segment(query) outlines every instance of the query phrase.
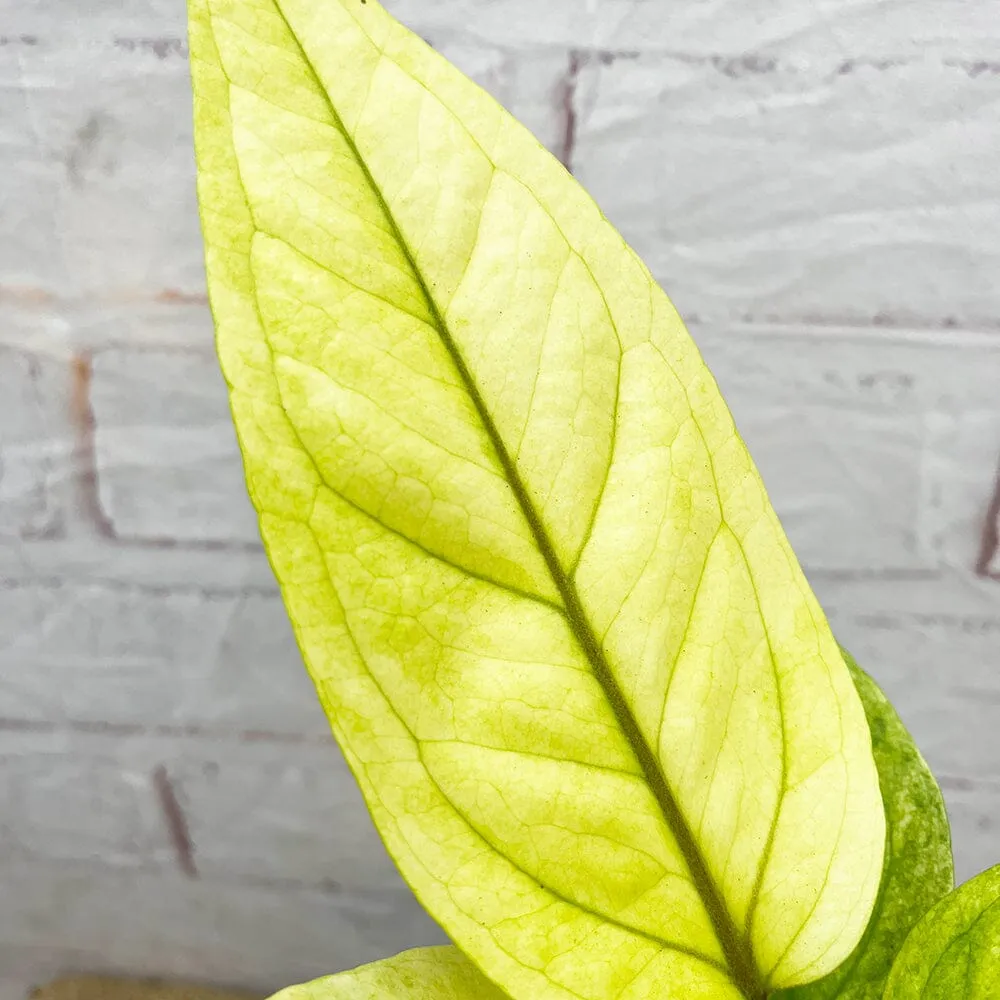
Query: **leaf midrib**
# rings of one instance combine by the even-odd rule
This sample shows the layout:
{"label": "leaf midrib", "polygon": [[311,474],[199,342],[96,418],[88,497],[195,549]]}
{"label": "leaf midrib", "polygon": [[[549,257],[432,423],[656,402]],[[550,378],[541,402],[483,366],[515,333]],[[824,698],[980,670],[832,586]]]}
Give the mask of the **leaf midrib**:
{"label": "leaf midrib", "polygon": [[764,1000],[767,994],[747,940],[739,932],[697,846],[693,832],[684,817],[656,757],[645,738],[617,682],[595,632],[587,618],[574,580],[564,570],[542,521],[471,372],[453,337],[392,211],[359,150],[352,134],[347,130],[317,70],[288,19],[279,0],[273,2],[326,101],[330,111],[381,209],[421,292],[437,332],[473,404],[510,488],[520,507],[564,606],[563,611],[571,630],[591,666],[615,714],[616,720],[639,762],[647,782],[687,864],[693,882],[703,902],[729,966],[729,977],[748,1000]]}

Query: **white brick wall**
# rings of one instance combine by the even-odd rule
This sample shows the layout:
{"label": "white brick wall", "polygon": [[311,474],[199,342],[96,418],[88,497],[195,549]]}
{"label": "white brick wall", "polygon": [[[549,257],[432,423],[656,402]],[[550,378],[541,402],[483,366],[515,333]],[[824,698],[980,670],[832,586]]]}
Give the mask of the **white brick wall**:
{"label": "white brick wall", "polygon": [[[183,0],[19,0],[0,9],[0,502],[0,1000],[19,1000],[28,984],[72,968],[172,974],[266,989],[441,938],[388,863],[315,701],[255,533],[212,345],[195,208]],[[996,861],[1000,810],[1000,558],[996,551],[1000,441],[1000,137],[999,0],[956,0],[945,15],[933,0],[681,1],[666,6],[653,0],[394,0],[389,7],[489,89],[567,161],[673,295],[719,381],[838,635],[887,688],[945,786],[962,878]]]}
{"label": "white brick wall", "polygon": [[994,164],[1000,155],[1000,71],[978,73],[964,65],[937,60],[831,69],[768,58],[730,62],[658,54],[603,62],[592,57],[581,71],[577,92],[581,107],[576,153],[577,174],[659,279],[676,287],[676,303],[683,313],[707,319],[764,320],[995,327],[1000,295],[995,277],[1000,257],[994,234],[1000,227]]}
{"label": "white brick wall", "polygon": [[0,538],[43,537],[58,531],[62,518],[56,485],[58,477],[66,472],[70,448],[65,406],[69,385],[65,366],[41,355],[0,344],[0,399],[2,403],[3,423],[0,438]]}
{"label": "white brick wall", "polygon": [[111,349],[94,355],[90,398],[96,430],[94,448],[101,508],[110,532],[119,539],[148,542],[258,544],[257,519],[242,484],[242,470],[221,372],[213,355],[178,351]]}

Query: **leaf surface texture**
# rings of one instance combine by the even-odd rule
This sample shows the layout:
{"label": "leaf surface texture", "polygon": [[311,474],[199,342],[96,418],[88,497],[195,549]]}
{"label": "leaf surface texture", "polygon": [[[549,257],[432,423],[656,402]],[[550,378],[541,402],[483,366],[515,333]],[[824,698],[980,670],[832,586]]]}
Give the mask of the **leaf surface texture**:
{"label": "leaf surface texture", "polygon": [[925,915],[908,937],[893,966],[885,992],[885,1000],[1000,1000],[1000,865],[984,872],[957,888]]}
{"label": "leaf surface texture", "polygon": [[870,923],[856,949],[836,971],[816,982],[776,994],[773,1000],[881,1000],[892,963],[911,929],[927,911],[953,889],[954,879],[950,829],[941,791],[903,723],[875,682],[844,652],[845,657],[862,700],[870,728],[887,820],[887,843],[882,881]]}
{"label": "leaf surface texture", "polygon": [[190,0],[199,187],[212,309],[251,498],[310,674],[387,847],[419,899],[469,957],[516,1000],[735,1000],[822,977],[849,955],[867,925],[882,871],[884,822],[868,727],[843,660],[709,372],[664,293],[577,183],[499,105],[369,0]]}

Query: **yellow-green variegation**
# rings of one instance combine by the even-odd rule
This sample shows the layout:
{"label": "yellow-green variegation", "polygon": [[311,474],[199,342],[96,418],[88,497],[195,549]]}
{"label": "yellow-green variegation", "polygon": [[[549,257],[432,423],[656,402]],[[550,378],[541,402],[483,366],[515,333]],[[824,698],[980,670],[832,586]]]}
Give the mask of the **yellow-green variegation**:
{"label": "yellow-green variegation", "polygon": [[423,905],[486,976],[516,1000],[740,1000],[821,978],[849,955],[868,924],[882,871],[885,825],[868,728],[848,671],[714,382],[667,298],[580,187],[504,110],[371,0],[190,0],[199,195],[218,348],[261,531],[311,676],[387,848]]}

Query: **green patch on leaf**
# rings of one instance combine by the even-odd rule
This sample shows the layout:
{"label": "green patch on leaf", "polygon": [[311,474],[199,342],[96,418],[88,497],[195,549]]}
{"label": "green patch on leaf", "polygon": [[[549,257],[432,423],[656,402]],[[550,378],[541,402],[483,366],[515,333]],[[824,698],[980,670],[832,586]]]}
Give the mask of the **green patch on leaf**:
{"label": "green patch on leaf", "polygon": [[997,1000],[1000,996],[1000,865],[983,873],[956,889],[930,911],[911,932],[897,958],[891,972],[885,993],[885,1000]]}
{"label": "green patch on leaf", "polygon": [[901,720],[873,680],[844,652],[862,700],[869,723],[887,819],[887,846],[882,882],[870,924],[854,953],[834,972],[818,982],[776,994],[775,1000],[881,1000],[891,965],[911,929],[929,909],[953,888],[954,876],[949,825],[940,789]]}
{"label": "green patch on leaf", "polygon": [[387,848],[422,904],[484,973],[517,1000],[752,1000],[827,975],[854,950],[869,920],[881,877],[886,826],[867,724],[844,660],[790,547],[716,385],[668,299],[579,185],[505,110],[370,0],[190,0],[199,189],[211,303],[250,493],[308,670]]}

